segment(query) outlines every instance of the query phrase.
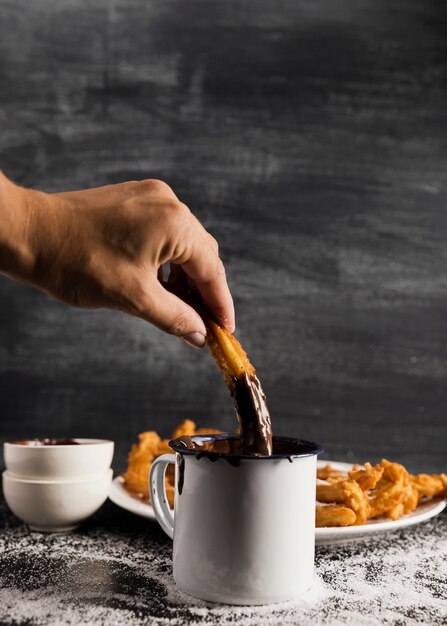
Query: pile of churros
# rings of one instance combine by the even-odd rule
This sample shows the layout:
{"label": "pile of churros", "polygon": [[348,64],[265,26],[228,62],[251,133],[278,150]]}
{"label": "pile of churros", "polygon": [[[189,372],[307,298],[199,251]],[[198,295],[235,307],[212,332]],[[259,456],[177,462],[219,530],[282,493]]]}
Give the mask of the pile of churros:
{"label": "pile of churros", "polygon": [[403,465],[383,459],[380,464],[373,466],[367,462],[362,466],[356,465],[348,472],[339,471],[328,465],[317,470],[316,509],[316,527],[364,525],[367,520],[381,518],[396,520],[405,514],[411,513],[420,503],[437,497],[442,498],[447,497],[447,474],[431,475],[425,474],[411,475]]}
{"label": "pile of churros", "polygon": [[[436,498],[447,498],[447,474],[432,475],[424,474],[412,475],[400,464],[384,460],[373,467],[369,462],[362,465],[354,465],[350,471],[344,472],[327,465],[317,470],[316,511],[316,527],[339,527],[365,524],[369,520],[381,518],[396,520],[405,514],[412,512],[420,503]],[[123,476],[127,490],[132,494],[144,500],[149,501],[148,482],[148,473],[154,459],[162,454],[172,452],[168,444],[170,439],[162,439],[154,430],[140,433],[138,443],[133,445],[128,458],[128,469]],[[172,439],[187,435],[209,434],[223,432],[212,428],[197,428],[193,420],[184,420],[174,431]],[[170,506],[174,507],[174,465],[169,465],[166,474],[166,493]]]}
{"label": "pile of churros", "polygon": [[[222,431],[210,428],[201,428],[197,429],[195,423],[191,420],[184,420],[175,430],[171,438],[167,439],[161,439],[157,432],[151,431],[140,433],[138,443],[133,445],[128,457],[128,466],[127,470],[123,476],[127,490],[133,495],[144,500],[149,500],[148,479],[148,474],[153,461],[157,457],[163,454],[173,452],[169,445],[169,441],[186,435],[215,434],[221,433]],[[174,465],[169,465],[167,469],[165,482],[167,498],[171,507],[174,507]]]}

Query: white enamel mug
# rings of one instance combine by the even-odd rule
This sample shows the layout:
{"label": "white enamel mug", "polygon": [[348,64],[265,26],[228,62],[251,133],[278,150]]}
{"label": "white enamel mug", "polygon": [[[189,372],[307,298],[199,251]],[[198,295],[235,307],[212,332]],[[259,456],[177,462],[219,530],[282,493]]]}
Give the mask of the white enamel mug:
{"label": "white enamel mug", "polygon": [[[314,561],[316,469],[317,455],[323,451],[318,444],[302,441],[298,453],[291,455],[277,454],[267,457],[234,456],[215,453],[198,454],[197,450],[186,449],[180,438],[170,442],[170,447],[177,453],[161,455],[152,463],[149,480],[152,504],[158,521],[167,534],[173,539],[173,568],[174,580],[181,591],[207,601],[244,605],[269,604],[293,599],[309,589],[313,583]],[[167,502],[164,479],[167,465],[175,462],[175,520]],[[190,438],[198,445],[219,439],[228,439],[229,435],[203,435]],[[274,436],[274,453],[276,444],[298,443],[296,439]]]}

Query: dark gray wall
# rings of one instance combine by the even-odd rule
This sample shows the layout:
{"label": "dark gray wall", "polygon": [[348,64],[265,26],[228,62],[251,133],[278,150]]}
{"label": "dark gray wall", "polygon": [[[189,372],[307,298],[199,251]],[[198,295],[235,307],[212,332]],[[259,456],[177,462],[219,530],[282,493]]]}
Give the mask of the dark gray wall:
{"label": "dark gray wall", "polygon": [[[238,333],[265,383],[276,433],[300,435],[321,441],[332,458],[364,460],[384,455],[402,460],[416,470],[446,470],[447,345],[446,338],[447,302],[447,8],[440,0],[252,0],[243,3],[226,0],[118,0],[112,1],[0,0],[0,167],[22,184],[54,191],[150,177],[166,179],[219,240],[237,305]],[[41,435],[105,436],[118,441],[116,468],[122,468],[128,447],[139,431],[156,427],[166,434],[184,417],[197,418],[200,424],[232,429],[236,423],[223,381],[206,352],[195,352],[139,320],[108,311],[88,312],[66,308],[34,290],[0,278],[1,438]]]}

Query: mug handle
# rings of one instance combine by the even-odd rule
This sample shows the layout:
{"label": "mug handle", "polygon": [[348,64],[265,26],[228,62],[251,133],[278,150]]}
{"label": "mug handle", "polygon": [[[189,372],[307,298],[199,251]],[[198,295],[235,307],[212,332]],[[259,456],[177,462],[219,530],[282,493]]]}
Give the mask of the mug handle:
{"label": "mug handle", "polygon": [[167,500],[165,486],[165,476],[167,465],[171,463],[175,464],[176,460],[175,454],[163,454],[155,459],[151,466],[149,476],[149,489],[151,496],[151,501],[157,521],[168,536],[172,539],[174,532],[174,517]]}

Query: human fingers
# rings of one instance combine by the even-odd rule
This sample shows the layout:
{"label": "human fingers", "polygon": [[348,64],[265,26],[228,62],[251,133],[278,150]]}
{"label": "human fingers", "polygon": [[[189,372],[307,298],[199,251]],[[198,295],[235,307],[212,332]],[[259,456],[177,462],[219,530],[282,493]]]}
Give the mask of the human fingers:
{"label": "human fingers", "polygon": [[235,329],[235,316],[233,299],[227,283],[225,268],[218,254],[218,244],[197,222],[202,230],[191,250],[189,258],[180,264],[185,273],[193,280],[205,304],[217,322],[233,333]]}
{"label": "human fingers", "polygon": [[138,308],[138,316],[155,325],[167,333],[180,337],[190,345],[197,348],[201,348],[205,345],[206,331],[205,325],[201,317],[192,307],[172,293],[166,290],[158,280],[153,280],[149,284],[145,294]]}

